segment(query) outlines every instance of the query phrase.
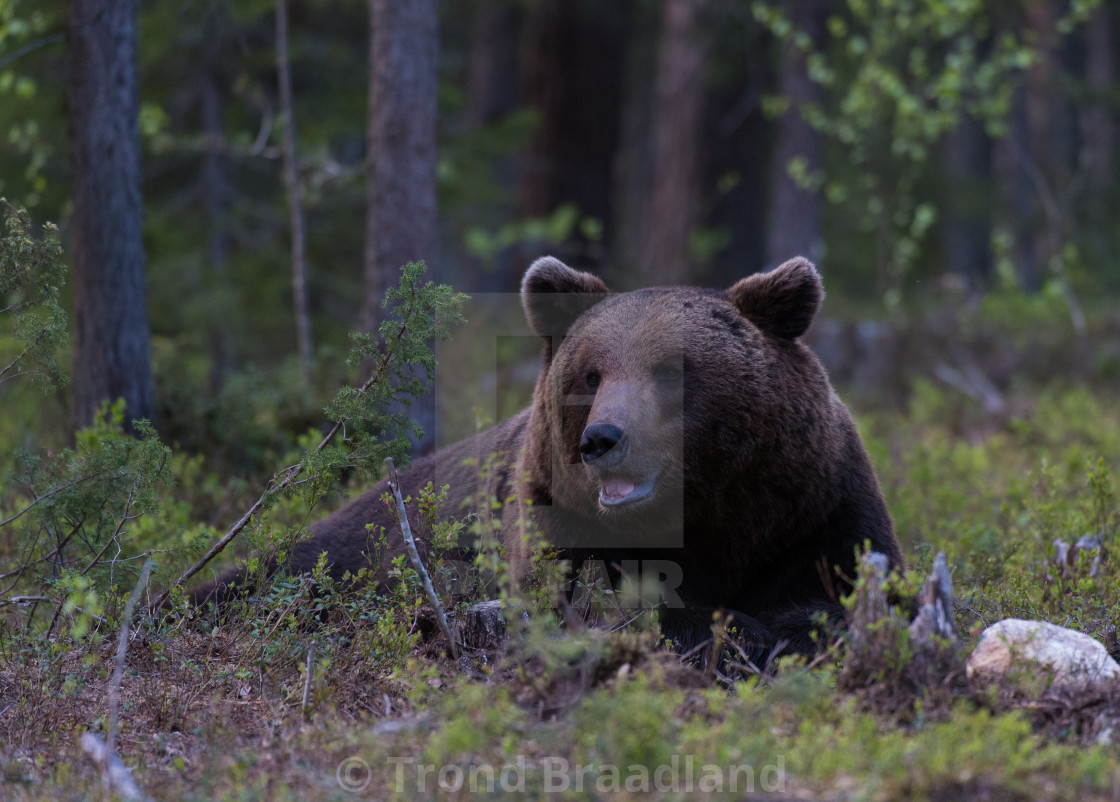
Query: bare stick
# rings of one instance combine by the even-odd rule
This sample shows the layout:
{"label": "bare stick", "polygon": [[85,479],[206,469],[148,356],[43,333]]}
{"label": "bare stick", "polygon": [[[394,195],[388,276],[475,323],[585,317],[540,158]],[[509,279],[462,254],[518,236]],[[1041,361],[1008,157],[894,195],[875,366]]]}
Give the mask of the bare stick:
{"label": "bare stick", "polygon": [[111,798],[110,793],[114,792],[121,798],[127,800],[148,800],[149,798],[141,791],[120,759],[108,749],[105,743],[94,732],[88,731],[82,734],[80,741],[83,751],[102,769],[103,783],[108,782],[111,792],[106,794],[106,799]]}
{"label": "bare stick", "polygon": [[441,628],[448,641],[452,659],[458,659],[459,655],[457,644],[451,633],[444,611],[417,550],[407,516],[406,508],[400,491],[396,469],[392,458],[386,458],[385,462],[389,478],[388,485],[394,497],[404,539],[411,560],[420,578],[425,591],[434,608]]}
{"label": "bare stick", "polygon": [[309,647],[307,656],[306,665],[305,681],[304,685],[301,708],[305,712],[307,711],[312,681],[312,674],[315,650],[315,645],[313,642]]}
{"label": "bare stick", "polygon": [[0,604],[19,605],[35,602],[46,602],[56,604],[57,602],[49,597],[45,596],[14,596],[0,602]]}
{"label": "bare stick", "polygon": [[115,739],[118,722],[120,687],[122,682],[130,636],[130,627],[133,614],[140,598],[147,586],[154,561],[150,557],[143,565],[140,576],[130,595],[123,614],[118,640],[114,669],[109,691],[109,718],[102,765],[102,780],[106,798],[110,797],[115,784],[120,790],[121,780],[112,769],[113,764]]}

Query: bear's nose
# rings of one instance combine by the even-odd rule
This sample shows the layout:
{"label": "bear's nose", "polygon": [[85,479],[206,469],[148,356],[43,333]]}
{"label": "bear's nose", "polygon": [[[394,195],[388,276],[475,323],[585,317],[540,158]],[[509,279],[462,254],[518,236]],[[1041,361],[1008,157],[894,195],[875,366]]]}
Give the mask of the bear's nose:
{"label": "bear's nose", "polygon": [[[583,461],[589,463],[598,459],[612,450],[623,440],[623,431],[616,425],[604,423],[597,423],[589,426],[584,431],[580,446],[580,450]],[[620,461],[624,455],[625,446],[612,454],[612,462]]]}

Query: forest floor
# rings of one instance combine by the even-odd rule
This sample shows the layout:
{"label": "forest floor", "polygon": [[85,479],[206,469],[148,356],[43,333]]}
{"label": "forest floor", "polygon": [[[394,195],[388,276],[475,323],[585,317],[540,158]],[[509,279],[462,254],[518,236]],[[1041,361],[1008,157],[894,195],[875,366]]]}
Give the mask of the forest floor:
{"label": "forest floor", "polygon": [[[560,633],[551,615],[519,620],[503,652],[450,659],[426,606],[405,591],[381,598],[374,589],[312,599],[299,584],[282,583],[227,619],[137,615],[120,687],[115,749],[142,793],[156,799],[413,799],[519,795],[529,798],[792,799],[867,800],[1111,800],[1120,798],[1120,748],[1106,724],[1116,705],[1107,699],[1078,707],[1009,697],[999,688],[975,687],[957,666],[918,685],[904,679],[905,643],[859,682],[844,674],[848,651],[843,638],[815,661],[781,660],[759,676],[743,676],[730,683],[657,645],[655,615],[648,611],[623,627]],[[857,416],[912,569],[899,587],[917,588],[940,551],[952,566],[958,630],[966,653],[986,626],[1007,616],[1043,620],[1088,633],[1117,654],[1116,627],[1120,612],[1120,519],[1114,479],[1120,458],[1120,406],[1109,393],[1058,385],[1017,400],[1014,412],[995,419],[958,393],[918,384],[906,411],[869,411]],[[0,799],[83,799],[102,795],[102,773],[79,746],[84,732],[108,734],[116,636],[78,638],[60,628],[49,638],[23,634],[8,621],[0,645]],[[1101,565],[1058,563],[1056,541],[1074,542],[1086,535],[1101,537]]]}

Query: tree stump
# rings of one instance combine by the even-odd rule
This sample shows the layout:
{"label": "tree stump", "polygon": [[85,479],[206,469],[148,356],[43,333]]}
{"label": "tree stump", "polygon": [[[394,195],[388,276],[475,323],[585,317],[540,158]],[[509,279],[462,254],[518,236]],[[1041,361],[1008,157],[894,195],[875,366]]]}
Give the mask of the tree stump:
{"label": "tree stump", "polygon": [[492,652],[501,649],[505,642],[507,628],[501,600],[490,600],[473,606],[460,615],[455,627],[459,643],[466,649],[478,652]]}

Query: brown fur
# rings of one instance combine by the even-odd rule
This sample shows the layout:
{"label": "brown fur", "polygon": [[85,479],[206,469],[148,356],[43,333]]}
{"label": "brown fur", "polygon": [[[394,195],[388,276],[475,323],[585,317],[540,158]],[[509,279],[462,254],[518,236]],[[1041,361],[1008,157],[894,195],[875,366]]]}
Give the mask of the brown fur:
{"label": "brown fur", "polygon": [[[713,611],[723,608],[759,657],[781,640],[793,651],[812,651],[810,616],[819,611],[835,619],[842,615],[834,594],[854,572],[854,552],[866,541],[900,567],[902,556],[872,468],[853,423],[815,356],[796,339],[808,328],[824,296],[818,274],[808,261],[796,258],[772,272],[744,278],[725,293],[678,286],[611,295],[600,280],[547,257],[532,265],[521,286],[528,322],[543,339],[542,366],[531,407],[502,424],[418,462],[401,476],[404,493],[413,493],[433,477],[437,460],[441,482],[451,482],[450,513],[478,490],[474,469],[461,467],[464,459],[499,451],[514,466],[500,473],[494,495],[517,497],[503,512],[504,537],[514,576],[524,576],[528,560],[517,519],[530,516],[543,535],[576,564],[595,558],[613,569],[636,560],[677,566],[679,581],[665,598],[683,601],[662,611],[662,631],[685,650],[709,637]],[[324,550],[336,576],[369,564],[366,523],[386,525],[392,553],[399,551],[400,536],[381,506],[382,483],[313,527],[315,537],[294,550],[292,570],[307,570]],[[195,593],[195,599],[224,598],[233,575]],[[621,438],[601,455],[594,450],[594,432]]]}

